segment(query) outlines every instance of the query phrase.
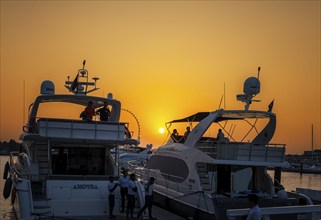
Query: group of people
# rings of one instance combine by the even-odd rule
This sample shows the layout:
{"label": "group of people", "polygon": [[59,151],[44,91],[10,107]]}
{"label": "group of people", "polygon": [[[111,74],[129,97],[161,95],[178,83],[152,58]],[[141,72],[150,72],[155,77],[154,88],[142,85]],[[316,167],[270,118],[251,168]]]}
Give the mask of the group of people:
{"label": "group of people", "polygon": [[190,127],[186,127],[186,130],[183,137],[180,137],[178,132],[177,129],[173,129],[173,131],[171,135],[172,140],[175,142],[181,142],[183,139],[184,141],[185,142],[187,138],[190,133],[191,132]]}
{"label": "group of people", "polygon": [[[114,178],[109,176],[109,181],[108,185],[109,195],[108,199],[109,201],[109,218],[114,219],[113,211],[115,204],[115,189],[119,186],[120,190],[121,200],[121,213],[125,212],[125,201],[127,198],[127,204],[126,215],[128,219],[129,216],[134,219],[133,213],[135,206],[135,196],[138,189],[135,182],[136,178],[134,172],[129,175],[127,170],[122,170],[122,174],[119,179],[118,183],[114,182]],[[141,216],[145,209],[148,208],[149,218],[153,219],[152,213],[153,191],[153,185],[155,181],[155,177],[150,177],[149,181],[144,185],[145,191],[145,203],[143,207],[139,211],[137,215],[137,220]]]}
{"label": "group of people", "polygon": [[[183,139],[184,141],[185,142],[187,138],[191,131],[189,126],[185,128],[187,129],[186,130],[183,137],[180,137],[178,132],[177,129],[173,129],[173,131],[171,135],[172,140],[175,142],[181,142]],[[226,139],[223,132],[222,133],[222,129],[218,129],[218,132],[216,140],[218,141],[222,141]]]}
{"label": "group of people", "polygon": [[99,115],[101,121],[107,121],[109,120],[111,116],[111,112],[109,108],[108,107],[108,102],[104,102],[104,103],[103,107],[100,108],[96,111],[93,105],[93,102],[91,101],[89,101],[84,111],[80,114],[80,118],[87,121],[92,121],[94,115]]}

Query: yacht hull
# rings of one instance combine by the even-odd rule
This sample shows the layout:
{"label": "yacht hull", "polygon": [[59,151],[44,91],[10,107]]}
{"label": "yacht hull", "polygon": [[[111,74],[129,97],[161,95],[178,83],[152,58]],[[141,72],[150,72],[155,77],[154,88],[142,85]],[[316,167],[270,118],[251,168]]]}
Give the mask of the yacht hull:
{"label": "yacht hull", "polygon": [[199,209],[198,208],[179,200],[172,197],[167,196],[161,193],[157,192],[154,191],[154,204],[166,210],[176,214],[184,218],[191,218],[197,220],[197,219],[208,220],[215,220],[217,219],[214,214],[209,213]]}

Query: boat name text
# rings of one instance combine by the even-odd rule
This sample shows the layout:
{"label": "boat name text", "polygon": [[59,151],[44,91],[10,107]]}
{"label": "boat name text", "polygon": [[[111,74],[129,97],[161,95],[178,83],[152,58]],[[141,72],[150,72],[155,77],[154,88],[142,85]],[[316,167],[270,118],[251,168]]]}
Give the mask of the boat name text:
{"label": "boat name text", "polygon": [[73,189],[98,189],[97,185],[91,184],[76,184],[78,185],[74,185]]}

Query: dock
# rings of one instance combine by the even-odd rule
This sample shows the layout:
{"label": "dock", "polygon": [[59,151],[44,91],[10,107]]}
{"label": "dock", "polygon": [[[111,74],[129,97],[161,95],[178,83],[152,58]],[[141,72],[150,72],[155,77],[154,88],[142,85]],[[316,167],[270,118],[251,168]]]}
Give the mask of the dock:
{"label": "dock", "polygon": [[[158,220],[184,220],[184,218],[183,218],[165,210],[159,207],[155,206],[153,206],[152,209],[153,217]],[[126,217],[126,213],[122,213],[121,216],[116,216],[115,220],[132,220],[132,218],[128,218]],[[149,219],[148,216],[145,216],[138,219],[136,220],[142,219]],[[136,219],[137,213],[134,212],[134,215],[135,219]],[[145,212],[148,213],[148,212],[147,208]]]}

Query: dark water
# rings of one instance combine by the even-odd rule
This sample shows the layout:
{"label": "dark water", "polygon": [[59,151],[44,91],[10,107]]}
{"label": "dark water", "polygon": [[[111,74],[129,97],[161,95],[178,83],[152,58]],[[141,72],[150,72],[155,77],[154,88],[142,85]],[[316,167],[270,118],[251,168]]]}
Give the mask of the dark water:
{"label": "dark water", "polygon": [[[295,190],[297,188],[307,188],[312,189],[321,190],[321,175],[319,174],[303,174],[302,176],[298,173],[283,172],[282,175],[281,181],[286,190],[289,191]],[[16,220],[20,219],[16,216],[16,212],[13,210],[13,206],[10,203],[10,198],[5,200],[2,195],[3,188],[4,186],[5,180],[2,179],[3,175],[4,167],[9,158],[8,156],[0,156],[0,187],[1,191],[0,204],[0,219],[3,220]],[[273,178],[274,174],[273,171],[269,171],[270,174]]]}

